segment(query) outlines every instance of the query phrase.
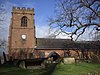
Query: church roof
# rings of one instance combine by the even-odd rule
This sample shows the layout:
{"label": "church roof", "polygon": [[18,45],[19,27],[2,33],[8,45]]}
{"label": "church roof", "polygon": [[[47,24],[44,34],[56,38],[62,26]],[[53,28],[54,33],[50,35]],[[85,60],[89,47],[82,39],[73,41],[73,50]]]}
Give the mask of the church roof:
{"label": "church roof", "polygon": [[60,49],[64,50],[69,49],[100,49],[100,41],[94,42],[96,41],[78,41],[74,42],[76,41],[72,41],[69,39],[61,39],[47,38],[37,38],[37,45],[36,49],[41,50],[41,49],[45,49],[49,50],[52,49]]}
{"label": "church roof", "polygon": [[71,42],[73,42],[69,39],[60,39],[46,38],[37,38],[37,49],[64,49],[65,48],[65,44]]}

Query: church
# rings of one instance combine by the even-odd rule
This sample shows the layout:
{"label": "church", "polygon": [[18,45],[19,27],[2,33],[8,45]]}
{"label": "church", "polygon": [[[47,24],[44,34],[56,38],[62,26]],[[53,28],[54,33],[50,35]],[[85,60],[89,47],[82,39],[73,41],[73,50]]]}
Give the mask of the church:
{"label": "church", "polygon": [[[61,57],[66,57],[68,56],[77,58],[82,57],[82,53],[80,51],[84,49],[85,47],[85,51],[84,52],[88,50],[90,50],[90,53],[88,55],[90,56],[92,52],[91,53],[91,49],[97,49],[99,48],[93,45],[95,44],[90,44],[90,42],[78,42],[72,41],[69,39],[62,39],[46,38],[36,38],[35,31],[35,22],[34,17],[35,13],[34,12],[34,7],[33,9],[22,7],[24,8],[17,7],[13,7],[12,10],[12,17],[10,23],[9,31],[8,42],[8,49],[9,55],[13,57],[13,59],[26,59],[41,58],[45,58],[51,55],[52,54],[56,54],[60,56]],[[91,43],[93,43],[92,41]]]}

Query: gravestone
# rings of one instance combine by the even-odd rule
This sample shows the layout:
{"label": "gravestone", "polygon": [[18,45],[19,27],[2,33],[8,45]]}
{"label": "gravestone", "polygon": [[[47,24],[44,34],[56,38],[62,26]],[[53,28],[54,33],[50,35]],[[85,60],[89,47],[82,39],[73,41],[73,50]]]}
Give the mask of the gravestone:
{"label": "gravestone", "polygon": [[71,57],[67,58],[63,58],[64,63],[66,64],[70,64],[75,63],[75,58]]}
{"label": "gravestone", "polygon": [[25,69],[26,68],[25,65],[25,61],[21,61],[19,65],[20,68]]}

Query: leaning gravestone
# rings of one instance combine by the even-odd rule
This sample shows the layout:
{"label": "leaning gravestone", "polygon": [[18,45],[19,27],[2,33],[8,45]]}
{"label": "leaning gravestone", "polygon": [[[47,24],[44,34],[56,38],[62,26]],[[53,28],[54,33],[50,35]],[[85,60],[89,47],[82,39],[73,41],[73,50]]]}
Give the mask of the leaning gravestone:
{"label": "leaning gravestone", "polygon": [[1,64],[5,63],[4,62],[3,56],[1,59]]}
{"label": "leaning gravestone", "polygon": [[66,64],[70,64],[75,63],[75,58],[71,57],[67,58],[63,58],[64,63]]}
{"label": "leaning gravestone", "polygon": [[19,65],[20,68],[25,69],[26,68],[25,65],[25,61],[21,61]]}

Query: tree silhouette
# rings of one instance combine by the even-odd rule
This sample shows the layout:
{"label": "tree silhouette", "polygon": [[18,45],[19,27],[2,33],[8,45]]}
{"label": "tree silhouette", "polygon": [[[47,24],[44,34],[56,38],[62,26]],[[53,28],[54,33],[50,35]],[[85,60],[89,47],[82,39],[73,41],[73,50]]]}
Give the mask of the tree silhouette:
{"label": "tree silhouette", "polygon": [[100,29],[100,0],[61,0],[57,1],[57,3],[55,13],[56,13],[55,17],[50,17],[48,21],[49,21],[50,28],[56,28],[56,30],[54,34],[58,35],[63,32],[63,33],[67,34],[73,41],[74,36],[76,37],[75,40],[77,40],[80,36],[81,35],[84,33],[85,33],[86,29],[90,29],[89,28],[92,30]]}

